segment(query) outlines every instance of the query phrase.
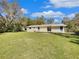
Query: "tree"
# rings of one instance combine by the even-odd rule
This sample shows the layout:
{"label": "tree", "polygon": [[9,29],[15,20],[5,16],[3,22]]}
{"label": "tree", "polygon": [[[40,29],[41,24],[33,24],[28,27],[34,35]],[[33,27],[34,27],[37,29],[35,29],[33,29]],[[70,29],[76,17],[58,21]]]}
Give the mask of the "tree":
{"label": "tree", "polygon": [[71,20],[67,17],[63,17],[62,23],[63,23],[67,25]]}
{"label": "tree", "polygon": [[45,19],[42,15],[41,17],[37,17],[34,21],[33,19],[33,24],[36,25],[40,25],[45,24]]}
{"label": "tree", "polygon": [[79,26],[79,13],[77,13],[74,18],[74,21],[77,26]]}
{"label": "tree", "polygon": [[48,24],[53,24],[54,23],[54,19],[52,18],[48,18],[46,22]]}
{"label": "tree", "polygon": [[76,14],[74,18],[71,20],[67,17],[64,17],[63,19],[63,23],[67,25],[67,31],[72,32],[74,32],[79,31],[79,14]]}
{"label": "tree", "polygon": [[[6,0],[1,0],[0,3],[0,9],[1,7],[0,15],[0,19],[1,17],[0,22],[1,25],[0,26],[1,26],[0,29],[4,31],[2,32],[9,31],[14,31],[14,29],[18,26],[15,24],[18,24],[18,22],[22,17],[21,18],[23,11],[22,13],[21,9],[16,2],[15,0],[13,3],[8,3],[8,1]],[[1,15],[4,14],[6,16]],[[21,25],[20,22],[19,25]]]}

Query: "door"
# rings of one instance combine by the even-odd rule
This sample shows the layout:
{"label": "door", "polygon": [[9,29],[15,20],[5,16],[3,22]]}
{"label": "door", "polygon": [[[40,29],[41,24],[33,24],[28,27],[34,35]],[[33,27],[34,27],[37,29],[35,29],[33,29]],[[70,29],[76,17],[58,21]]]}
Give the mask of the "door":
{"label": "door", "polygon": [[50,26],[48,27],[47,28],[47,32],[51,32],[51,26]]}
{"label": "door", "polygon": [[61,26],[60,28],[61,32],[63,30],[63,26]]}

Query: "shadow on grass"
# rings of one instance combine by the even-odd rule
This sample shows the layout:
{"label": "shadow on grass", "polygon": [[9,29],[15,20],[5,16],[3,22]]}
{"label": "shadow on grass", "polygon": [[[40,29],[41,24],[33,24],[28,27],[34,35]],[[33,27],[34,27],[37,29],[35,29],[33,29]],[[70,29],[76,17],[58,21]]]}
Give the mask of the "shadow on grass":
{"label": "shadow on grass", "polygon": [[79,39],[79,35],[76,33],[50,33],[53,34],[61,36],[68,38],[75,38]]}
{"label": "shadow on grass", "polygon": [[74,32],[76,33],[72,35],[74,35],[74,39],[75,37],[76,39],[70,41],[71,43],[75,43],[75,44],[79,45],[79,32]]}
{"label": "shadow on grass", "polygon": [[[70,39],[69,43],[70,42],[76,44],[78,44],[79,46],[79,37],[78,33],[74,34],[64,33],[50,33],[53,34],[64,37]],[[72,40],[72,38],[73,38],[73,39]]]}
{"label": "shadow on grass", "polygon": [[73,40],[69,42],[77,44],[79,45],[79,40]]}
{"label": "shadow on grass", "polygon": [[54,34],[60,36],[68,38],[73,38],[73,34],[63,33],[54,33],[50,32],[50,34]]}
{"label": "shadow on grass", "polygon": [[79,37],[79,31],[74,33],[76,34],[74,35],[78,35]]}

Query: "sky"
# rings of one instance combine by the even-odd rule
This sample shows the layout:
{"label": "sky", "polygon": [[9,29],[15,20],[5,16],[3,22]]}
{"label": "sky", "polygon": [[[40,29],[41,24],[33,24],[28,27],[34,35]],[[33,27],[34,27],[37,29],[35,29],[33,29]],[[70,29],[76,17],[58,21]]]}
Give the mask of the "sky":
{"label": "sky", "polygon": [[31,17],[38,17],[43,16],[49,18],[62,19],[62,17],[66,17],[65,16],[70,18],[71,19],[76,16],[74,15],[77,13],[79,13],[79,0],[17,0],[18,3],[22,9],[21,9],[24,13],[26,16]]}

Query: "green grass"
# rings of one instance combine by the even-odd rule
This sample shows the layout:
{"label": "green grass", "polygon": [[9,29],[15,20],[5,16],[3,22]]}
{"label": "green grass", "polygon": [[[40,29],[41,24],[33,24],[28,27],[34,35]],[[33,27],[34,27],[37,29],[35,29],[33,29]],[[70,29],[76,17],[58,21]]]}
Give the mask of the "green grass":
{"label": "green grass", "polygon": [[73,35],[72,37],[66,37],[62,35],[58,35],[50,33],[31,33],[23,32],[19,32],[17,33],[6,33],[0,34],[0,59],[79,59],[79,45],[74,43],[70,42],[72,40],[79,39],[79,37]]}

